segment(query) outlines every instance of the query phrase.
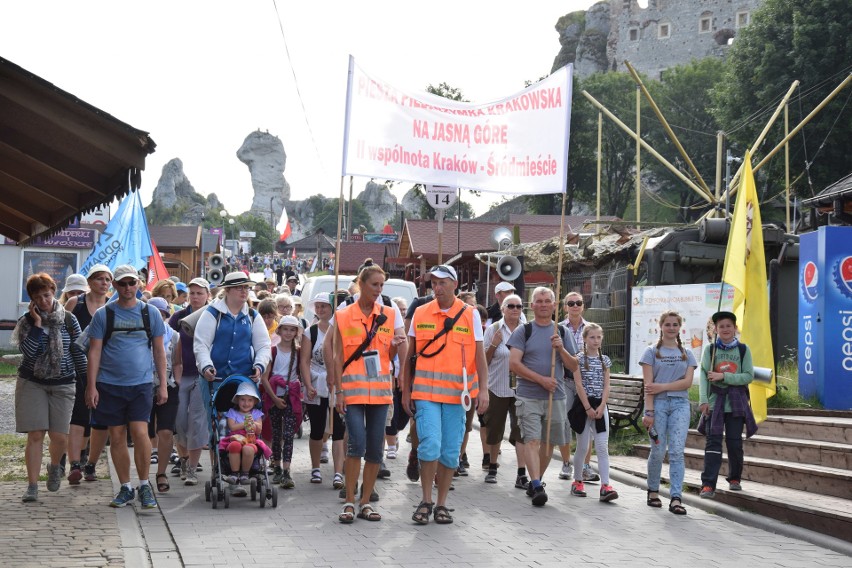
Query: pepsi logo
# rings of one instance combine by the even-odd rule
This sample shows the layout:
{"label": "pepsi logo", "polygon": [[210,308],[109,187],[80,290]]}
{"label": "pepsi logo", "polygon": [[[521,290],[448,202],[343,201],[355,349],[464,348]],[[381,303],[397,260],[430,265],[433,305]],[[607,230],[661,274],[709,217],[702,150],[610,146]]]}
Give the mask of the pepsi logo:
{"label": "pepsi logo", "polygon": [[806,300],[812,302],[817,299],[818,294],[819,274],[818,269],[815,263],[809,260],[804,266],[802,288]]}
{"label": "pepsi logo", "polygon": [[833,268],[833,280],[841,294],[852,300],[852,256],[847,256],[839,261]]}

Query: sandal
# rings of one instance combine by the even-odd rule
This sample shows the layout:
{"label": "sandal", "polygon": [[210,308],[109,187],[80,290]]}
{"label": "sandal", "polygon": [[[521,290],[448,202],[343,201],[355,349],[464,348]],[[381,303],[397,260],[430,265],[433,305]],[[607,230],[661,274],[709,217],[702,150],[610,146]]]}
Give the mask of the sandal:
{"label": "sandal", "polygon": [[355,514],[355,505],[352,503],[344,503],[342,510],[338,517],[339,522],[343,524],[350,524],[354,522]]}
{"label": "sandal", "polygon": [[433,504],[431,503],[421,502],[417,507],[414,514],[412,516],[412,520],[416,523],[422,525],[426,525],[429,523],[429,519],[433,511]]}
{"label": "sandal", "polygon": [[359,506],[359,512],[357,515],[358,518],[370,521],[381,521],[382,518],[380,514],[374,510],[372,505],[370,503],[366,503]]}
{"label": "sandal", "polygon": [[654,508],[662,508],[662,502],[658,495],[655,497],[651,497],[651,493],[658,493],[658,491],[647,490],[647,506]]}
{"label": "sandal", "polygon": [[434,509],[434,519],[437,524],[449,524],[453,523],[453,518],[450,514],[450,509],[444,506],[436,506]]}
{"label": "sandal", "polygon": [[322,478],[321,471],[318,469],[313,469],[311,475],[310,483],[312,483],[317,484],[322,483]]}
{"label": "sandal", "polygon": [[[679,498],[674,498],[670,500],[669,511],[670,512],[676,515],[686,515],[687,513],[686,509],[683,506]],[[674,503],[677,502],[677,504]]]}
{"label": "sandal", "polygon": [[[157,491],[161,493],[169,492],[170,486],[167,475],[165,473],[161,473],[156,475],[156,481]],[[163,481],[159,481],[162,477]]]}
{"label": "sandal", "polygon": [[150,463],[153,465],[159,464],[158,463],[158,453],[156,452],[152,452],[150,459]]}

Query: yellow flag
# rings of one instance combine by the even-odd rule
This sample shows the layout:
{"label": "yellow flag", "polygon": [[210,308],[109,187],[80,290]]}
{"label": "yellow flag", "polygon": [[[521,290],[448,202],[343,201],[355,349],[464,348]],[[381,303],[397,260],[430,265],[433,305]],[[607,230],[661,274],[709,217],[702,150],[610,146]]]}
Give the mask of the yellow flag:
{"label": "yellow flag", "polygon": [[759,205],[749,152],[745,156],[726,254],[722,280],[734,289],[733,312],[736,316],[741,339],[751,350],[754,366],[773,369],[771,382],[754,381],[750,386],[752,409],[757,422],[765,421],[767,414],[767,399],[775,394],[774,361],[770,330],[768,292],[762,226]]}

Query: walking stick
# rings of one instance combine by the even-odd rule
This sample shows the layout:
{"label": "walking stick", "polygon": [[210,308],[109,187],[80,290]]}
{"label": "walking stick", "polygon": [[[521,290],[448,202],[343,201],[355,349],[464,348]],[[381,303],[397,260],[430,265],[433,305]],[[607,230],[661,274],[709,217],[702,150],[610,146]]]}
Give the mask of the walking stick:
{"label": "walking stick", "polygon": [[[557,276],[556,301],[556,305],[554,315],[554,332],[558,337],[559,333],[558,324],[559,317],[559,307],[561,300],[561,286],[562,268],[564,252],[564,225],[566,202],[566,192],[562,193],[562,203],[560,227],[559,248]],[[549,446],[552,417],[553,393],[550,391],[548,399],[547,422],[546,431],[545,446],[544,451]],[[556,351],[552,349],[551,360],[551,378],[555,378]]]}

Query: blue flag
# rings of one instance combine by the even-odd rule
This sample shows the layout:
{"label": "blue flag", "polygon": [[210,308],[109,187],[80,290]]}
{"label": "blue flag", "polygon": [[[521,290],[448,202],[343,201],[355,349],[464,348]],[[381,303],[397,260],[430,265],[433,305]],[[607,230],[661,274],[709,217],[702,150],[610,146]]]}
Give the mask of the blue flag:
{"label": "blue flag", "polygon": [[140,196],[138,191],[132,191],[121,201],[117,211],[108,224],[89,256],[80,268],[80,273],[86,275],[91,267],[100,263],[107,265],[113,271],[120,265],[128,264],[140,269],[147,266],[148,258],[153,254],[149,232],[145,215]]}

